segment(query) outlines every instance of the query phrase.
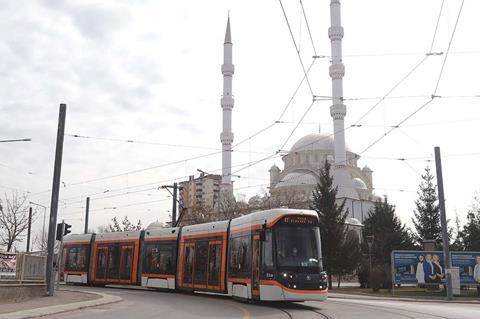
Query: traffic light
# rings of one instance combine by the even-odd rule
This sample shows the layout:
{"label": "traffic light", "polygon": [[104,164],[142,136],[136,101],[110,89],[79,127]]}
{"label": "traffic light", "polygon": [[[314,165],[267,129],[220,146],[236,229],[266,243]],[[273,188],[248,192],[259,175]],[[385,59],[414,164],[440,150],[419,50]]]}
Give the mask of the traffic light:
{"label": "traffic light", "polygon": [[63,234],[64,236],[72,232],[71,231],[70,229],[72,226],[68,224],[64,223],[64,232]]}
{"label": "traffic light", "polygon": [[[58,225],[57,223],[56,236],[56,240],[61,241],[63,236],[67,235],[67,234],[71,233],[71,231],[70,229],[72,226],[68,224],[64,223],[59,223]],[[63,226],[63,234],[62,231],[62,224]]]}

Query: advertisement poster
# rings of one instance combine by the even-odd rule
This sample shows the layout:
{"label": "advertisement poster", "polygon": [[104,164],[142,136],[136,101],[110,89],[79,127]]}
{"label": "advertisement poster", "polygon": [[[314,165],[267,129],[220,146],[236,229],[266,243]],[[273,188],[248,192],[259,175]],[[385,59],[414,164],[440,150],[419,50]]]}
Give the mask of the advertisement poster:
{"label": "advertisement poster", "polygon": [[451,259],[453,267],[458,267],[460,272],[460,283],[463,285],[473,285],[480,284],[480,252],[451,252]]}
{"label": "advertisement poster", "polygon": [[4,253],[0,252],[0,276],[3,277],[11,277],[16,275],[16,254],[12,253]]}
{"label": "advertisement poster", "polygon": [[424,285],[445,283],[445,273],[443,252],[439,251],[393,251],[392,254],[393,278],[395,284],[413,284]]}

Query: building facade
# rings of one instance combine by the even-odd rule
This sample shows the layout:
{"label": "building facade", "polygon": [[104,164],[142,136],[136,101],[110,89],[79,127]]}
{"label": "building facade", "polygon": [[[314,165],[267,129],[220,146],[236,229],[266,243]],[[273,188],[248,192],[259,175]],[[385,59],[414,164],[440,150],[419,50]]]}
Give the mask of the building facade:
{"label": "building facade", "polygon": [[190,176],[188,181],[180,182],[180,202],[184,208],[191,209],[200,207],[213,209],[217,204],[219,199],[221,186],[222,177],[221,175],[217,175],[201,173],[199,177]]}

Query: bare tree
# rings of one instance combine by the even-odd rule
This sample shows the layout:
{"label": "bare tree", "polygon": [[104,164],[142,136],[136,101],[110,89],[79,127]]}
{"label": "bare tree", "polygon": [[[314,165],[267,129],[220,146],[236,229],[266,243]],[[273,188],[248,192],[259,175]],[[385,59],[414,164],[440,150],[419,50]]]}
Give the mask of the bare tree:
{"label": "bare tree", "polygon": [[142,230],[142,224],[140,220],[138,220],[137,225],[135,225],[130,221],[128,220],[127,216],[125,216],[121,223],[123,227],[119,223],[117,218],[115,216],[112,220],[113,224],[109,224],[109,232],[118,232],[127,231]]}
{"label": "bare tree", "polygon": [[[46,251],[48,243],[48,236],[42,236],[42,232],[38,230],[33,236],[32,244],[33,250],[42,251]],[[55,239],[54,250],[57,252],[60,246],[60,241],[56,240]]]}
{"label": "bare tree", "polygon": [[[5,193],[4,200],[0,199],[0,245],[6,246],[6,251],[9,252],[16,242],[22,242],[25,235],[24,233],[28,227],[29,216],[27,201],[27,196],[24,194],[19,196],[17,192],[13,192],[10,198]],[[35,210],[32,216],[32,220],[36,214]]]}

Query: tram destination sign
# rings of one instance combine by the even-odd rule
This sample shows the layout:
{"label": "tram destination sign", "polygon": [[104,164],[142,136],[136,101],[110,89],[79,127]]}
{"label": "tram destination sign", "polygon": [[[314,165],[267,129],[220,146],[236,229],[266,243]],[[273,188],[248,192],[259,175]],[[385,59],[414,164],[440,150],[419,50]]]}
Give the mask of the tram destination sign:
{"label": "tram destination sign", "polygon": [[285,224],[297,224],[314,225],[318,224],[318,222],[316,218],[312,216],[302,216],[295,215],[291,216],[287,216],[283,218],[282,222]]}

